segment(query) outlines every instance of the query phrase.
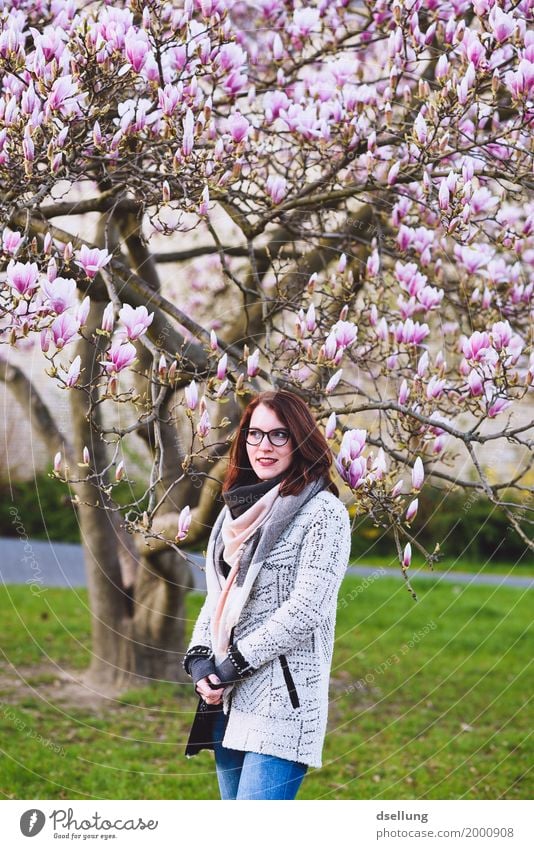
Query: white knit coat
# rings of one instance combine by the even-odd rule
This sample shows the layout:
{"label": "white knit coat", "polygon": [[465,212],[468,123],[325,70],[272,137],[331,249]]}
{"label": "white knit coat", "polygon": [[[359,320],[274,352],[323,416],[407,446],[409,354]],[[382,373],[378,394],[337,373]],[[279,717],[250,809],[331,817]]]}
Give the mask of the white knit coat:
{"label": "white knit coat", "polygon": [[[257,569],[257,575],[234,632],[234,641],[242,655],[257,671],[236,684],[224,699],[223,710],[229,717],[222,745],[231,749],[267,754],[317,767],[322,766],[322,752],[327,725],[329,680],[333,649],[338,591],[348,564],[350,548],[350,526],[348,513],[342,502],[330,491],[324,489],[312,497],[293,517],[285,529],[265,528],[252,561]],[[196,645],[211,646],[209,602],[207,598],[195,625],[189,648]],[[214,542],[228,508],[224,507],[217,518],[209,539],[206,560],[212,563]]]}

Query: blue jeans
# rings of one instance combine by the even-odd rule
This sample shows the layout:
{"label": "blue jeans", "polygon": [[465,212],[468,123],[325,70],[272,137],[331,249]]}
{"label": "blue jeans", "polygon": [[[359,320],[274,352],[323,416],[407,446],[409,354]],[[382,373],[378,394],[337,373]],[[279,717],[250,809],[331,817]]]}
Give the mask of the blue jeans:
{"label": "blue jeans", "polygon": [[221,709],[220,713],[215,714],[214,729],[214,750],[217,776],[222,800],[291,800],[295,798],[308,767],[304,764],[270,755],[234,750],[221,746],[228,719]]}

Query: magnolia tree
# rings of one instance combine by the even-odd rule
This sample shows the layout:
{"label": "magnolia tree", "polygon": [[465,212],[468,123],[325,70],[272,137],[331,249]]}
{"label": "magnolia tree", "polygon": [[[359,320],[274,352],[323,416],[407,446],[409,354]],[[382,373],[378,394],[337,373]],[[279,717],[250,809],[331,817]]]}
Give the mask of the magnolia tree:
{"label": "magnolia tree", "polygon": [[[2,221],[1,340],[19,349],[38,344],[49,362],[48,374],[72,399],[71,429],[62,435],[42,399],[32,392],[35,426],[47,435],[56,474],[73,488],[81,525],[93,618],[93,661],[87,676],[100,684],[156,678],[179,679],[184,593],[190,580],[182,549],[202,539],[221,504],[218,495],[236,422],[251,393],[274,386],[297,392],[310,404],[333,449],[343,497],[382,528],[391,528],[406,587],[413,546],[418,546],[431,566],[438,551],[424,551],[413,534],[422,486],[462,487],[481,494],[505,511],[514,530],[529,547],[532,509],[526,502],[533,432],[512,414],[529,409],[534,366],[530,337],[534,265],[531,140],[534,43],[529,0],[412,0],[344,0],[231,2],[223,0],[77,2],[73,0],[0,0],[0,162]],[[134,434],[143,438],[153,466],[143,493],[119,509],[114,488],[128,480],[127,443]],[[517,467],[511,477],[497,462],[497,452],[508,443],[516,449]],[[4,363],[4,375],[16,393],[26,392],[23,372]],[[174,263],[181,277],[176,288],[160,283],[164,263]],[[480,458],[487,444],[495,446],[492,475]]]}

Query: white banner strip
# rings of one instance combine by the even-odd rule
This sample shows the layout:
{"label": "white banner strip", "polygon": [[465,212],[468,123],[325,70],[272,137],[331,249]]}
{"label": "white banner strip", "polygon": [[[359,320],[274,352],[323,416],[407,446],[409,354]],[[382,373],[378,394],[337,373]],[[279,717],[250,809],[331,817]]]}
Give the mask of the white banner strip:
{"label": "white banner strip", "polygon": [[[15,801],[1,801],[2,842],[6,847],[32,846],[36,849],[70,843],[117,846],[121,849],[136,846],[162,845],[162,841],[178,849],[191,843],[198,847],[246,843],[257,849],[285,849],[293,838],[296,845],[308,849],[331,849],[336,845],[348,849],[366,849],[370,847],[388,847],[398,849],[436,849],[453,846],[457,849],[532,849],[533,803],[528,801],[402,801],[272,801],[267,813],[261,800],[248,802],[131,800],[81,801],[49,800]],[[242,808],[238,813],[234,810],[236,804]],[[230,807],[224,812],[220,805]]]}

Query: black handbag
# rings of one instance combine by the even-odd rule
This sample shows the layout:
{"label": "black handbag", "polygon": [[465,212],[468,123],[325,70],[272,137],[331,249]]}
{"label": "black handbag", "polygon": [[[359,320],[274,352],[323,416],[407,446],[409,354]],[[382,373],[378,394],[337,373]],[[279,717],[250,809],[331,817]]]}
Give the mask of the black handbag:
{"label": "black handbag", "polygon": [[189,757],[193,756],[203,749],[214,750],[214,726],[215,714],[220,713],[223,709],[222,704],[214,705],[207,704],[200,696],[185,751],[185,755]]}

